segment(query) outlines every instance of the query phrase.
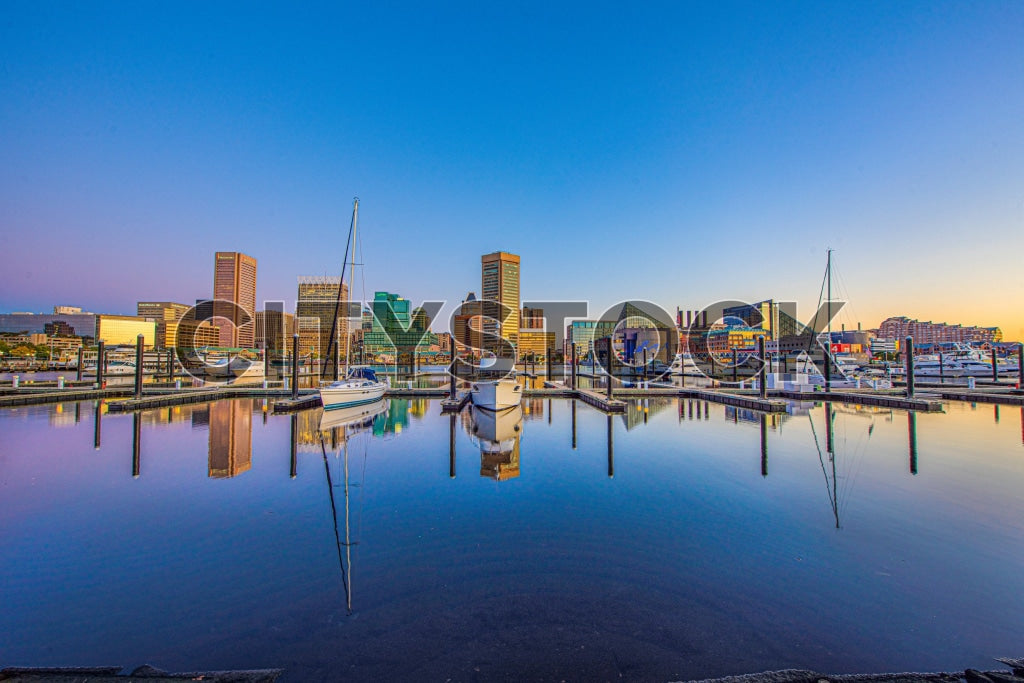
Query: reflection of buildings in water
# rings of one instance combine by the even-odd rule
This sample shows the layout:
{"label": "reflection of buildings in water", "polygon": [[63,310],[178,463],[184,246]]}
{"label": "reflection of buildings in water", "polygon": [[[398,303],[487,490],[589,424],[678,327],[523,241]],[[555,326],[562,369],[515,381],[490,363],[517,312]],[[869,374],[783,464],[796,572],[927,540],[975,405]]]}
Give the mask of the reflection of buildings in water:
{"label": "reflection of buildings in water", "polygon": [[408,411],[411,416],[420,419],[426,416],[428,409],[429,401],[425,399],[416,399],[412,400],[409,400],[409,407]]}
{"label": "reflection of buildings in water", "polygon": [[193,412],[196,410],[195,406],[189,405],[180,405],[143,411],[141,414],[142,424],[145,426],[164,425],[188,421],[192,419]]}
{"label": "reflection of buildings in water", "polygon": [[544,414],[544,407],[545,399],[533,397],[529,398],[523,396],[521,403],[523,410],[524,419],[529,420],[538,420],[543,418]]}
{"label": "reflection of buildings in water", "polygon": [[786,403],[786,414],[792,416],[805,416],[809,415],[811,411],[818,406],[818,402],[808,401],[800,401],[788,400]]}
{"label": "reflection of buildings in water", "polygon": [[321,452],[320,429],[321,415],[325,412],[321,409],[311,409],[295,413],[296,420],[295,435],[298,452]]}
{"label": "reflection of buildings in water", "polygon": [[406,399],[391,399],[388,410],[377,415],[374,421],[373,428],[373,432],[374,436],[383,436],[386,434],[400,434],[404,428],[408,426],[410,409],[410,401]]}
{"label": "reflection of buildings in water", "polygon": [[208,476],[212,478],[224,478],[236,476],[250,469],[252,452],[252,421],[253,399],[236,399],[212,402],[209,406],[209,441]]}
{"label": "reflection of buildings in water", "polygon": [[48,423],[50,427],[58,428],[63,427],[74,426],[80,419],[80,411],[76,410],[77,404],[56,403],[52,408],[48,415]]}
{"label": "reflection of buildings in water", "polygon": [[193,408],[190,417],[192,429],[199,430],[207,430],[210,422],[210,404],[200,405]]}
{"label": "reflection of buildings in water", "polygon": [[481,476],[501,481],[517,477],[520,473],[520,443],[524,411],[521,405],[514,408],[497,412],[471,407],[463,413],[463,425],[472,440],[476,442],[480,449],[481,465],[480,472]]}
{"label": "reflection of buildings in water", "polygon": [[670,408],[676,399],[668,398],[650,398],[648,399],[629,400],[626,404],[626,411],[622,414],[622,419],[628,431],[639,425],[646,424],[650,418]]}
{"label": "reflection of buildings in water", "polygon": [[792,415],[785,413],[765,413],[758,411],[730,406],[725,406],[724,415],[725,420],[735,424],[742,423],[754,425],[760,425],[762,421],[762,416],[767,417],[766,426],[774,430],[780,429],[784,422],[788,421]]}

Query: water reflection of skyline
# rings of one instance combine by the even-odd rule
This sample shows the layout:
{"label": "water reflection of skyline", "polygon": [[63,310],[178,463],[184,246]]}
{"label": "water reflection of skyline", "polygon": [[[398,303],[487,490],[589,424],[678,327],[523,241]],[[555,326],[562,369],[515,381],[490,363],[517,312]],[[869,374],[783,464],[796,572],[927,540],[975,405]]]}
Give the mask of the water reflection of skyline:
{"label": "water reflection of skyline", "polygon": [[[812,452],[819,461],[835,517],[840,517],[843,505],[844,459],[861,457],[862,453],[837,449],[834,433],[827,426],[842,418],[849,434],[864,432],[858,438],[869,440],[876,421],[890,422],[906,419],[905,441],[906,471],[917,476],[921,466],[918,430],[919,416],[914,412],[834,403],[804,402],[790,412],[766,414],[695,400],[660,398],[628,401],[626,414],[619,416],[629,432],[648,423],[652,417],[670,411],[674,400],[679,421],[719,419],[740,426],[754,426],[760,432],[758,460],[762,477],[769,476],[773,434],[778,433],[798,415],[808,416]],[[142,469],[143,427],[149,429],[189,422],[194,430],[207,430],[207,478],[232,478],[248,472],[253,466],[253,413],[261,412],[264,425],[268,421],[267,401],[237,399],[206,404],[168,407],[132,414],[132,475],[138,477]],[[392,399],[365,427],[378,437],[401,434],[414,419],[424,419],[430,412],[432,401]],[[480,476],[504,481],[521,476],[521,431],[505,444],[481,449]],[[297,476],[297,453],[319,451],[322,410],[308,410],[291,415],[290,440],[293,448],[289,476]],[[93,409],[95,448],[102,445],[104,419],[108,419],[106,402],[102,402],[54,404],[47,412],[48,425],[61,430]],[[517,421],[521,429],[526,422],[546,416],[549,425],[552,421],[551,399],[533,399],[529,405],[529,418],[524,405]],[[471,408],[456,416],[451,416],[452,428],[449,437],[449,475],[455,476],[454,422],[461,421],[467,434],[479,441],[474,433]],[[1005,422],[1006,407],[953,404],[958,412],[988,417],[991,423]],[[570,435],[567,446],[577,448],[580,405],[570,399],[568,405]],[[608,448],[608,472],[614,474],[614,430],[604,429]],[[1020,427],[1018,444],[1024,445],[1024,406],[1018,410]],[[344,434],[327,434],[328,441],[335,447],[344,441]],[[930,427],[944,428],[943,421],[929,422]],[[822,415],[831,412],[830,421]]]}

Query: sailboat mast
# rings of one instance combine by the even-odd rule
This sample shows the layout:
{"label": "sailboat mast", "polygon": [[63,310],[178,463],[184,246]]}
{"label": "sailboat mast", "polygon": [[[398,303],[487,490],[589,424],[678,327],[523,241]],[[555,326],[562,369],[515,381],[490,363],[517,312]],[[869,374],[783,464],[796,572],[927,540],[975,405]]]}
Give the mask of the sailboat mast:
{"label": "sailboat mast", "polygon": [[[358,198],[356,198],[354,204],[351,235],[351,257],[349,273],[350,273],[350,282],[354,285],[354,277],[355,257],[357,233],[358,213]],[[348,376],[349,357],[350,349],[349,347],[351,334],[346,325],[345,344],[344,356],[345,360],[345,376]],[[350,286],[349,298],[351,299],[352,287]],[[360,314],[362,306],[360,304]]]}
{"label": "sailboat mast", "polygon": [[831,321],[832,317],[831,310],[832,297],[831,290],[831,259],[832,249],[828,249],[827,252],[827,308],[828,322],[827,320],[829,352],[831,349]]}
{"label": "sailboat mast", "polygon": [[346,243],[346,248],[335,306],[328,346],[323,355],[323,365],[321,369],[321,379],[323,379],[326,372],[329,359],[333,358],[333,380],[337,381],[339,378],[338,373],[340,346],[337,342],[338,330],[338,319],[341,311],[342,295],[342,288],[344,284],[345,271],[349,260],[349,248],[352,242],[352,237],[358,212],[358,196],[354,200],[352,220]]}

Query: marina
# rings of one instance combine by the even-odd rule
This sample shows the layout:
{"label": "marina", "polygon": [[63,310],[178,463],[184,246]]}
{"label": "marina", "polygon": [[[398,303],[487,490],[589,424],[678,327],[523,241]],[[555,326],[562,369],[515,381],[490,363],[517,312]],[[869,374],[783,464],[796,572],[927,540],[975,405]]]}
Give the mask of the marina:
{"label": "marina", "polygon": [[[544,388],[525,393],[515,413],[443,412],[440,397],[392,397],[359,413],[315,408],[275,415],[274,397],[255,387],[249,397],[115,412],[113,399],[0,408],[7,507],[0,520],[7,558],[0,582],[19,587],[1,616],[8,662],[48,661],[56,666],[115,661],[170,670],[280,669],[283,681],[378,680],[382,677],[495,676],[508,669],[547,678],[689,680],[791,667],[844,674],[908,670],[991,669],[993,658],[1018,646],[1020,599],[1016,577],[1024,566],[1018,492],[1024,484],[1024,409],[948,401],[940,414],[816,400],[778,400],[785,410],[770,413],[715,401],[716,390],[688,399],[622,389],[623,412],[612,414]],[[170,504],[185,495],[189,506]]]}

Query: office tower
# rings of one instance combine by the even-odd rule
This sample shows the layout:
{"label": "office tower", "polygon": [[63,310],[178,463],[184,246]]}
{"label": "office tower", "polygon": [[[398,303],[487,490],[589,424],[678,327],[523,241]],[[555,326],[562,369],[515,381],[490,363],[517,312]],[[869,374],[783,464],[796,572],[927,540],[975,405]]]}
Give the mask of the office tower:
{"label": "office tower", "polygon": [[256,329],[255,344],[256,348],[279,351],[290,349],[291,340],[296,330],[295,316],[285,312],[279,308],[273,308],[270,304],[276,302],[269,302],[267,309],[256,313]]}
{"label": "office tower", "polygon": [[437,343],[436,336],[428,332],[429,318],[421,308],[411,309],[411,302],[397,294],[378,291],[372,303],[372,320],[371,329],[364,333],[363,341],[366,358],[401,364],[413,363],[413,355],[431,355],[431,347]]}
{"label": "office tower", "polygon": [[[496,334],[517,345],[520,326],[520,256],[500,251],[481,256],[482,282],[482,299],[484,303],[483,315],[501,322],[487,324],[487,331],[492,334]],[[487,341],[488,347],[494,346],[493,342]]]}
{"label": "office tower", "polygon": [[[337,305],[341,281],[339,277],[322,276],[298,277],[298,298],[296,306],[296,324],[300,340],[300,357],[312,353],[316,359],[323,359],[330,348],[332,325]],[[339,359],[344,360],[348,336],[348,321],[341,310],[337,322],[335,337],[335,352],[330,362]],[[341,300],[347,300],[349,291],[347,284],[341,286]]]}
{"label": "office tower", "polygon": [[480,318],[481,314],[481,303],[476,297],[475,292],[469,292],[461,304],[457,313],[454,317],[454,324],[453,337],[458,347],[462,347],[460,355],[474,355],[478,353],[472,349],[480,349],[482,341],[481,324]]}
{"label": "office tower", "polygon": [[220,346],[253,348],[255,339],[256,290],[257,264],[256,258],[237,252],[217,252],[215,256],[214,299],[219,302],[224,301],[231,302],[245,311],[246,315],[229,305],[215,304],[214,315],[223,319],[220,323]]}

